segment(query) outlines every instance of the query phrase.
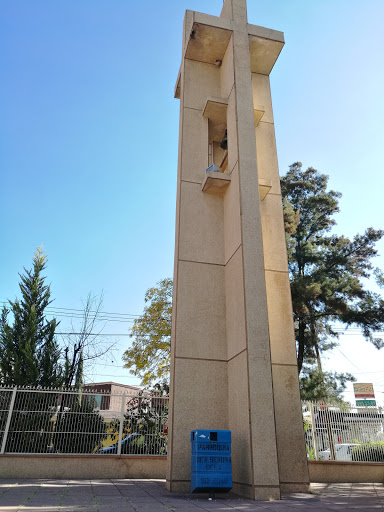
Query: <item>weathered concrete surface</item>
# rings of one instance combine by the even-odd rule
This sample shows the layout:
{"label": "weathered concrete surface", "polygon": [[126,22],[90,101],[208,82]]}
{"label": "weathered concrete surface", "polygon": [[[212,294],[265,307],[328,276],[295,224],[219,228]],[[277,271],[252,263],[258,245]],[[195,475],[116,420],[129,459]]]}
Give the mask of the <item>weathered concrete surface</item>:
{"label": "weathered concrete surface", "polygon": [[124,480],[120,479],[64,480],[28,480],[0,479],[0,512],[115,512],[161,512],[178,511],[182,512],[221,511],[259,511],[294,512],[300,510],[304,512],[337,511],[363,511],[384,510],[384,484],[335,484],[331,485],[315,484],[311,486],[311,494],[283,495],[281,501],[253,501],[233,495],[217,495],[215,500],[209,502],[206,495],[177,494],[168,492],[165,488],[165,480]]}
{"label": "weathered concrete surface", "polygon": [[382,483],[384,482],[384,463],[370,463],[364,462],[360,463],[356,462],[328,461],[309,461],[309,473],[311,482],[336,483],[346,482],[361,483],[377,482]]}
{"label": "weathered concrete surface", "polygon": [[165,478],[166,468],[166,456],[90,455],[20,455],[5,454],[0,456],[0,478],[117,478]]}

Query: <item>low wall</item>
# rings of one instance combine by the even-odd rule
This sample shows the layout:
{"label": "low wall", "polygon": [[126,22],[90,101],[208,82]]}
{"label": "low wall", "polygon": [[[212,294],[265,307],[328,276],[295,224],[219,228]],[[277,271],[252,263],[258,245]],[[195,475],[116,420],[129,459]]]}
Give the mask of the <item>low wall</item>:
{"label": "low wall", "polygon": [[[165,479],[166,473],[166,456],[154,456],[78,455],[58,455],[6,454],[0,456],[0,478],[74,478],[78,479],[109,478],[134,478],[141,479],[150,478]],[[308,461],[309,474],[310,482],[329,483],[368,483],[377,482],[384,483],[384,463],[365,463],[334,461]]]}
{"label": "low wall", "polygon": [[345,462],[341,461],[308,461],[309,475],[310,482],[327,483],[384,483],[384,463]]}
{"label": "low wall", "polygon": [[6,454],[0,456],[0,478],[74,478],[78,479],[109,478],[133,478],[142,479],[148,478],[165,479],[166,473],[166,456],[132,456],[126,455],[122,456],[112,455],[58,455],[48,454],[44,455],[26,454]]}

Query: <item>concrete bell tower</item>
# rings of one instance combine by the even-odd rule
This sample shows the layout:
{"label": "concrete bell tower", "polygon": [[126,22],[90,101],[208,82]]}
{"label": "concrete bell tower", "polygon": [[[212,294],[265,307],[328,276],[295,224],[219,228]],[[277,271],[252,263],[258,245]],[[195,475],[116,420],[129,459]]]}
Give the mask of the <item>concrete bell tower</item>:
{"label": "concrete bell tower", "polygon": [[[171,378],[167,488],[173,491],[188,491],[190,484],[190,455],[189,436],[192,429],[231,429],[232,435],[233,490],[240,495],[255,499],[280,498],[280,491],[306,491],[309,482],[303,430],[289,281],[269,76],[284,44],[283,33],[247,23],[246,0],[225,0],[220,17],[186,11],[183,32],[182,62],[174,96],[180,99],[180,118],[171,364]],[[205,171],[212,164],[217,171]]]}

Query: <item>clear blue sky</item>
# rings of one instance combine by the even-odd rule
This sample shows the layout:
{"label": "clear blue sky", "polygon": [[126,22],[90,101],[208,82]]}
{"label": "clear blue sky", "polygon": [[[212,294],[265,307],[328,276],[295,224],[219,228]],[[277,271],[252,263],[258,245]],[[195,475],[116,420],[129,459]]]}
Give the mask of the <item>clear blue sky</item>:
{"label": "clear blue sky", "polygon": [[[172,97],[180,61],[182,24],[185,8],[219,15],[223,0],[179,0],[135,2],[124,0],[2,0],[0,22],[0,219],[1,225],[0,300],[13,299],[18,292],[18,272],[30,265],[35,248],[42,243],[50,259],[47,273],[57,307],[78,308],[89,291],[105,293],[104,311],[141,314],[145,290],[173,272],[179,101]],[[349,236],[371,225],[377,228],[384,226],[383,202],[384,178],[383,152],[384,132],[384,32],[382,28],[384,4],[383,0],[321,0],[248,0],[248,22],[284,31],[286,44],[271,75],[272,91],[280,172],[284,174],[290,164],[298,160],[330,175],[330,187],[343,192],[337,230]],[[333,369],[355,372],[360,381],[375,382],[384,393],[384,355],[355,336],[343,339],[342,350],[351,363],[336,351],[326,364]],[[108,363],[116,366],[96,366],[92,379],[139,383],[119,367],[121,351],[130,339],[121,337],[118,352]],[[128,333],[129,323],[109,323],[103,332]],[[384,257],[375,260],[384,269]],[[384,255],[384,242],[379,243],[380,252]],[[63,319],[61,329],[69,324]]]}

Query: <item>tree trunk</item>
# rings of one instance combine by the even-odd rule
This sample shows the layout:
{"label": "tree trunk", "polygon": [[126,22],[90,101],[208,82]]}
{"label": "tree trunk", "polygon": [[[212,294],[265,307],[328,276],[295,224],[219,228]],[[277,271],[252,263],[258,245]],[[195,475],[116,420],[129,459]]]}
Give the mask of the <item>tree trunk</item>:
{"label": "tree trunk", "polygon": [[298,344],[298,352],[297,356],[298,370],[299,376],[302,369],[304,357],[304,342],[305,324],[303,320],[299,320]]}

